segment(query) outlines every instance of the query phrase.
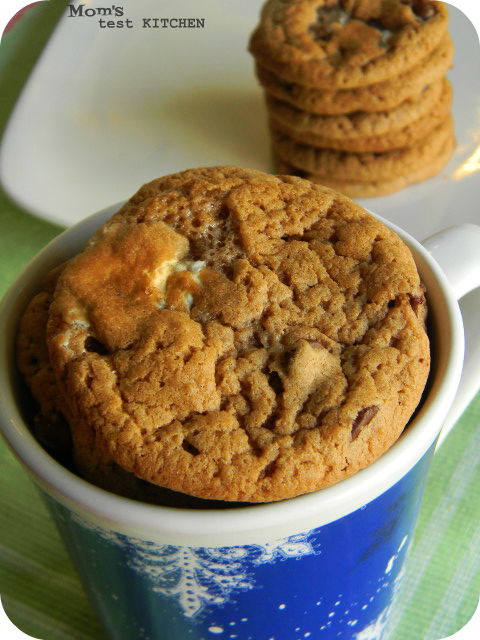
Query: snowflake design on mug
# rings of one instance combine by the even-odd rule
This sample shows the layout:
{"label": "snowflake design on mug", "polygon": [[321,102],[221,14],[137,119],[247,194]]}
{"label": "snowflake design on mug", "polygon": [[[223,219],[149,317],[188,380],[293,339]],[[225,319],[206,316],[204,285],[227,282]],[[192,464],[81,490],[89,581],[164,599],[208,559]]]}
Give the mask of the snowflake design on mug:
{"label": "snowflake design on mug", "polygon": [[250,589],[253,585],[243,565],[243,561],[248,553],[242,548],[233,548],[218,549],[165,546],[140,543],[136,541],[135,546],[135,554],[129,564],[136,571],[150,578],[153,583],[153,590],[167,597],[176,599],[187,617],[194,617],[207,605],[219,605],[225,603],[232,591]]}
{"label": "snowflake design on mug", "polygon": [[109,543],[115,544],[128,551],[128,565],[138,574],[151,580],[154,591],[168,598],[176,599],[185,617],[194,618],[207,607],[214,605],[222,605],[229,601],[233,593],[255,588],[255,578],[249,570],[256,566],[321,553],[313,542],[312,532],[292,535],[272,542],[262,544],[213,548],[163,545],[139,539],[95,526],[76,517],[78,524],[93,531]]}

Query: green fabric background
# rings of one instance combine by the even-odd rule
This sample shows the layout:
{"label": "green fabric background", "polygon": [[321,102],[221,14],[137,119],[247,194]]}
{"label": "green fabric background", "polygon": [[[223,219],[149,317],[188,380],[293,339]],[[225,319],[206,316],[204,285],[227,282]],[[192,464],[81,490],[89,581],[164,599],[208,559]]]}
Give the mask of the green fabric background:
{"label": "green fabric background", "polygon": [[[416,536],[398,607],[392,622],[391,640],[436,640],[450,636],[464,626],[472,616],[478,603],[480,588],[480,396],[479,393],[436,455],[422,508]],[[57,533],[35,489],[4,443],[0,440],[0,592],[3,605],[11,620],[25,633],[46,640],[106,640],[90,607]],[[64,0],[51,0],[37,4],[3,37],[0,46],[0,133],[4,130],[17,98],[52,29],[68,2]],[[35,253],[60,232],[61,228],[30,215],[0,190],[0,297],[16,275]]]}

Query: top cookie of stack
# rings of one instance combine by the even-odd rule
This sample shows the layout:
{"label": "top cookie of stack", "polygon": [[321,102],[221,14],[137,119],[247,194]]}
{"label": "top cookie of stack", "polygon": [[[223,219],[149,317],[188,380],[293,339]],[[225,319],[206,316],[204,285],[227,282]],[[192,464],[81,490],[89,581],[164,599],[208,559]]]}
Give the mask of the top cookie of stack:
{"label": "top cookie of stack", "polygon": [[451,65],[454,49],[448,30],[448,12],[445,3],[423,0],[268,0],[263,7],[259,24],[250,38],[250,50],[256,61],[257,77],[264,88],[276,167],[279,172],[299,175],[335,188],[353,197],[367,197],[387,194],[437,174],[450,158],[455,144],[451,114],[452,88],[445,75]]}

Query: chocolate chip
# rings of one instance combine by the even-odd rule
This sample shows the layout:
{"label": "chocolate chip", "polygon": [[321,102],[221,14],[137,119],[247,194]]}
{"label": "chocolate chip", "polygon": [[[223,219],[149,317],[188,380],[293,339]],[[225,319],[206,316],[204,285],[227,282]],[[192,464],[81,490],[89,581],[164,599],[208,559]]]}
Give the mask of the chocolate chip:
{"label": "chocolate chip", "polygon": [[183,440],[182,444],[182,448],[193,456],[197,456],[200,452],[195,446],[186,440]]}
{"label": "chocolate chip", "polygon": [[434,16],[435,10],[432,4],[431,0],[401,0],[402,4],[410,5],[412,8],[412,10],[416,15],[425,20],[430,18]]}
{"label": "chocolate chip", "polygon": [[423,295],[419,296],[410,297],[410,304],[414,312],[418,317],[418,308],[423,304],[425,299]]}
{"label": "chocolate chip", "polygon": [[367,25],[380,31],[383,31],[385,28],[381,20],[374,18],[372,18],[366,21]]}
{"label": "chocolate chip", "polygon": [[320,6],[317,10],[317,19],[315,23],[310,25],[310,30],[315,40],[329,40],[335,31],[335,25],[345,23],[348,18],[348,14],[344,9],[339,2],[334,2],[330,4]]}
{"label": "chocolate chip", "polygon": [[284,367],[288,367],[290,363],[295,352],[295,351],[296,350],[292,349],[291,350],[287,350],[283,353],[282,360],[282,364]]}
{"label": "chocolate chip", "polygon": [[283,384],[280,375],[275,371],[271,371],[268,376],[268,382],[270,386],[274,391],[276,395],[280,395],[283,391]]}
{"label": "chocolate chip", "polygon": [[356,417],[352,425],[351,433],[352,441],[356,439],[359,435],[363,427],[369,424],[372,419],[379,412],[379,407],[375,405],[371,405],[362,409],[358,412]]}
{"label": "chocolate chip", "polygon": [[259,479],[263,479],[267,477],[271,477],[274,473],[276,468],[276,460],[271,461],[264,469],[263,468],[259,475]]}
{"label": "chocolate chip", "polygon": [[391,31],[385,27],[381,20],[373,18],[366,21],[366,24],[380,32],[380,36],[377,44],[381,47],[385,47],[388,46],[389,41],[392,35]]}
{"label": "chocolate chip", "polygon": [[87,352],[96,353],[99,355],[108,355],[108,349],[98,340],[92,336],[85,338],[84,347]]}
{"label": "chocolate chip", "polygon": [[281,87],[285,89],[287,91],[291,91],[294,87],[295,86],[294,83],[288,82],[282,79],[279,79],[278,81]]}

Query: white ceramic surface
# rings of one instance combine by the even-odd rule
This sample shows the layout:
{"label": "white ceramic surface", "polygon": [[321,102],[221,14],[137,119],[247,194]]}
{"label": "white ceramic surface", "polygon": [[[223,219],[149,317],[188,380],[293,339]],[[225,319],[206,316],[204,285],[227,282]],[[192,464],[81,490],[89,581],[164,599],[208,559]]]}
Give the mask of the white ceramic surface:
{"label": "white ceramic surface", "polygon": [[[123,19],[132,19],[133,28],[100,29],[97,18],[63,16],[31,76],[13,114],[3,140],[0,156],[0,179],[10,195],[33,213],[67,226],[100,209],[130,196],[141,183],[161,175],[190,167],[227,163],[270,171],[271,167],[263,95],[254,75],[253,60],[247,50],[248,37],[257,22],[263,0],[245,0],[241,3],[198,0],[125,0]],[[454,88],[453,110],[458,147],[450,163],[438,177],[389,196],[361,201],[362,204],[398,225],[419,240],[455,222],[480,222],[480,209],[476,198],[480,185],[480,46],[474,24],[458,9],[450,5],[451,31],[456,50],[453,69],[448,73]],[[205,18],[204,29],[142,29],[143,18],[180,16]],[[102,0],[90,0],[88,8],[106,6]]]}

